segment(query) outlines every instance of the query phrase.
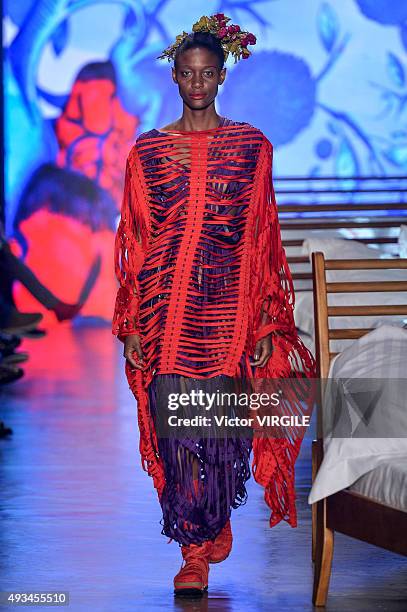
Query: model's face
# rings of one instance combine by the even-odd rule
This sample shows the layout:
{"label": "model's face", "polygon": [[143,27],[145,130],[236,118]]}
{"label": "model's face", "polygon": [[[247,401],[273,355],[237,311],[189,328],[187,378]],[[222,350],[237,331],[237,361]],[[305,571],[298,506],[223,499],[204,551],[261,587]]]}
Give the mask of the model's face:
{"label": "model's face", "polygon": [[203,109],[209,106],[215,100],[218,90],[218,86],[224,82],[226,75],[226,68],[220,69],[216,55],[207,49],[198,47],[183,52],[178,59],[176,69],[172,68],[172,75],[174,82],[178,84],[180,95],[186,105],[193,109]]}

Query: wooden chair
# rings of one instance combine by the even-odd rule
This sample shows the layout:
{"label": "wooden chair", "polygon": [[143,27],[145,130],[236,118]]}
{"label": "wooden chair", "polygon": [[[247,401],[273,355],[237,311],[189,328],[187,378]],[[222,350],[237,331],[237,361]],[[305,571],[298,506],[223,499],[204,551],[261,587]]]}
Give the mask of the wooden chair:
{"label": "wooden chair", "polygon": [[[330,329],[330,318],[337,316],[407,315],[407,305],[329,306],[328,295],[332,293],[407,291],[407,259],[347,260],[325,260],[323,253],[312,253],[316,355],[318,375],[322,380],[327,378],[331,361],[336,353],[330,352],[330,341],[341,339],[357,339],[372,330],[368,328]],[[407,513],[379,503],[350,490],[343,490],[312,505],[312,541],[314,568],[313,603],[317,606],[324,606],[327,599],[334,545],[334,532],[336,531],[400,554],[407,555],[407,538],[400,536],[407,533]],[[381,270],[396,269],[406,269],[406,281],[356,282],[327,282],[326,270],[355,270],[353,269]],[[317,408],[317,438],[312,445],[312,478],[314,479],[323,459],[322,418],[322,399],[320,396]]]}
{"label": "wooden chair", "polygon": [[[328,238],[333,230],[340,231],[348,231],[348,234],[354,233],[355,237],[343,239],[359,242],[372,247],[397,247],[399,229],[402,224],[407,224],[407,203],[403,202],[343,203],[319,203],[311,202],[293,204],[279,203],[278,208],[281,228],[283,235],[282,243],[287,252],[287,260],[291,268],[295,289],[301,291],[312,291],[312,274],[309,257],[301,254],[295,255],[290,254],[290,249],[300,247],[306,238],[312,238],[316,230],[325,230]],[[301,234],[303,238],[289,238],[290,232],[294,231]],[[371,229],[374,235],[368,237],[359,235]],[[293,215],[303,215],[293,219]]]}

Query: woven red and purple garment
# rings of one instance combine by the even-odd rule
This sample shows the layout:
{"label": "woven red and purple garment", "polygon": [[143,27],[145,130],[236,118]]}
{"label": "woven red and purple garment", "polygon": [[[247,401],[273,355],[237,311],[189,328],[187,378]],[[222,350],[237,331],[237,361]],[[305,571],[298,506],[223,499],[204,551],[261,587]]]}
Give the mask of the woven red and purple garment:
{"label": "woven red and purple garment", "polygon": [[[139,334],[147,367],[142,371],[125,366],[129,384],[137,400],[142,465],[153,478],[163,509],[163,532],[181,543],[199,542],[217,535],[229,516],[230,510],[246,500],[245,482],[249,476],[250,440],[228,438],[215,444],[208,439],[178,440],[156,437],[155,416],[169,391],[183,389],[193,382],[217,388],[227,387],[231,378],[284,378],[292,376],[314,376],[314,360],[297,336],[293,316],[294,295],[291,277],[282,246],[272,179],[272,145],[261,131],[247,124],[224,119],[218,128],[201,131],[146,132],[138,138],[128,157],[121,219],[116,238],[116,272],[119,282],[113,326],[113,332],[123,339],[128,334]],[[271,510],[270,526],[283,519],[295,525],[294,463],[301,441],[298,437],[283,439],[254,435],[252,475],[265,489],[265,499]],[[258,340],[271,333],[273,347],[272,355],[264,368],[252,368],[249,359]],[[193,482],[191,466],[195,458],[199,464],[199,495]],[[305,408],[298,402],[291,403],[287,411],[302,414]]]}

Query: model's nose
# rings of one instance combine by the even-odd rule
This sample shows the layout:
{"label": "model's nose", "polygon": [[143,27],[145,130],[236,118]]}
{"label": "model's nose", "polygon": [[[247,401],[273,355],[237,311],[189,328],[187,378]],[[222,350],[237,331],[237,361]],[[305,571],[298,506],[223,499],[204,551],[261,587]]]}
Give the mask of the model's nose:
{"label": "model's nose", "polygon": [[198,76],[193,77],[192,86],[194,88],[200,89],[203,85],[203,81],[201,77],[197,75]]}

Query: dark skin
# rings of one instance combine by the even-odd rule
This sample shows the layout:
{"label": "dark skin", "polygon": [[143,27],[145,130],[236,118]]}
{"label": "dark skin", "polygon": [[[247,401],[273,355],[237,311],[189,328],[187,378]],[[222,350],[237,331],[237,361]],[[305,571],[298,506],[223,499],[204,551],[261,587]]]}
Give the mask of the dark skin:
{"label": "dark skin", "polygon": [[[160,129],[160,131],[198,131],[216,128],[220,125],[221,117],[215,110],[215,99],[217,95],[219,86],[223,84],[226,77],[226,68],[220,68],[217,55],[202,46],[184,51],[178,58],[176,69],[172,67],[172,79],[178,86],[180,96],[183,102],[183,109],[182,116],[172,123]],[[143,370],[145,365],[140,336],[136,335],[130,335],[124,338],[124,356],[132,368]],[[272,351],[271,334],[261,339],[256,343],[252,366],[263,367],[270,358]],[[262,324],[267,323],[267,315],[264,311],[262,315]],[[134,353],[138,356],[138,362],[133,357]]]}

